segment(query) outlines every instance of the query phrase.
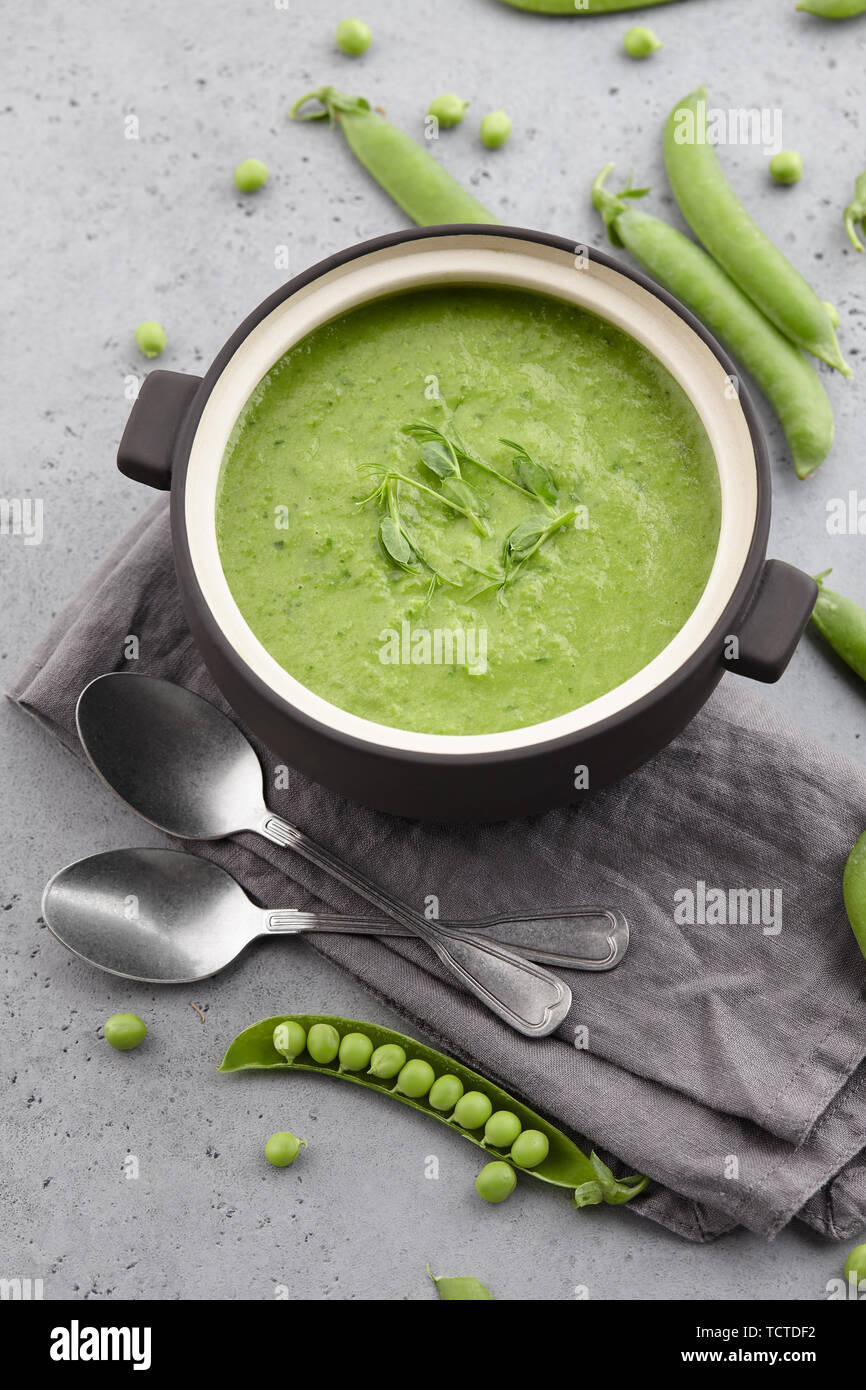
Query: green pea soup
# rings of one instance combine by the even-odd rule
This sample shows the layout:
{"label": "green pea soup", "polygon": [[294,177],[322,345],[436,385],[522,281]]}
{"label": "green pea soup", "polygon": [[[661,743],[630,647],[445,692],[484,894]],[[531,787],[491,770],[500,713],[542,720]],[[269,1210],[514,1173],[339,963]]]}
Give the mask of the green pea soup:
{"label": "green pea soup", "polygon": [[[476,735],[526,727],[565,714],[612,690],[651,662],[674,638],[696,606],[711,571],[719,536],[721,503],[718,475],[709,440],[692,403],[664,367],[636,341],[600,319],[560,300],[501,288],[459,287],[419,290],[366,304],[320,327],[288,351],[265,376],[240,414],[223,459],[216,506],[217,542],[226,579],[245,621],[270,655],[300,683],[340,708],[389,727],[442,735]],[[403,432],[418,421],[441,431],[439,443]]]}

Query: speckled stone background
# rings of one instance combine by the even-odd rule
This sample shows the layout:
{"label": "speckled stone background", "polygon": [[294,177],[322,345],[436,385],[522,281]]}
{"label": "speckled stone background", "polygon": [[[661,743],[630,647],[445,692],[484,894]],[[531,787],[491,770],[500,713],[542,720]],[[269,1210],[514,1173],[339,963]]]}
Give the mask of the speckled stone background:
{"label": "speckled stone background", "polygon": [[[4,11],[2,278],[4,311],[2,487],[5,496],[44,499],[44,543],[0,535],[2,666],[8,678],[43,628],[151,497],[115,473],[113,457],[129,408],[129,379],[146,371],[131,332],[141,318],[161,319],[170,338],[161,366],[200,373],[241,317],[287,277],[274,258],[286,247],[292,273],[342,247],[406,223],[354,162],[337,132],[286,123],[289,101],[324,81],[366,94],[415,135],[431,96],[452,89],[473,100],[464,128],[445,133],[435,153],[504,220],[602,244],[587,189],[604,161],[654,186],[650,208],[678,221],[664,180],[660,133],[668,108],[704,79],[714,106],[780,108],[786,145],[802,151],[807,175],[796,189],[774,187],[759,147],[729,148],[723,162],[746,203],[841,314],[841,340],[857,379],[830,379],[839,443],[817,478],[797,483],[771,412],[763,408],[773,459],[775,506],[772,553],[814,570],[832,566],[837,587],[865,598],[864,537],[828,535],[826,506],[862,482],[866,261],[848,249],[839,214],[866,159],[862,110],[866,21],[829,25],[795,13],[791,0],[694,0],[638,15],[559,21],[524,15],[493,0],[363,0],[375,45],[358,61],[337,54],[331,37],[344,5],[318,0],[211,0],[204,8],[134,0],[50,0]],[[821,1299],[845,1252],[798,1228],[769,1245],[742,1234],[705,1248],[685,1244],[621,1209],[576,1213],[527,1181],[504,1208],[486,1208],[475,1198],[467,1146],[422,1118],[369,1094],[302,1076],[284,1087],[265,1077],[218,1077],[213,1069],[226,1043],[246,1022],[288,1006],[389,1020],[380,1006],[299,944],[271,943],[193,991],[126,987],[67,956],[38,922],[42,883],[62,864],[90,851],[158,840],[35,725],[8,704],[2,714],[2,1182],[0,1194],[0,1275],[43,1278],[46,1298],[275,1298],[408,1299],[435,1297],[423,1270],[477,1273],[503,1298],[567,1300],[583,1285],[593,1299]],[[772,699],[797,713],[806,728],[862,758],[864,690],[807,637]],[[118,1055],[96,1038],[102,1019],[119,1008],[140,1012],[152,1030],[140,1052]],[[264,1136],[289,1126],[311,1143],[292,1172],[269,1169],[261,1155]],[[665,46],[647,63],[632,63],[619,48],[628,24],[650,18]],[[516,129],[507,149],[486,153],[476,137],[480,114],[504,103]],[[249,154],[266,160],[272,177],[262,194],[244,199],[233,190],[231,168]],[[439,1157],[439,1180],[424,1178],[427,1156]]]}

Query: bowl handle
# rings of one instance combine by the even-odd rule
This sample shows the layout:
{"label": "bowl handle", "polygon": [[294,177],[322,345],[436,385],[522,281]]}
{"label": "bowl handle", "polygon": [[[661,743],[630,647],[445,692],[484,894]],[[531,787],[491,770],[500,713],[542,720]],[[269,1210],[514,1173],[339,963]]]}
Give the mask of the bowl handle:
{"label": "bowl handle", "polygon": [[192,375],[163,370],[155,370],[148,374],[143,383],[128,420],[118,449],[117,464],[119,471],[131,479],[158,489],[167,490],[171,485],[172,453],[182,422],[203,379]]}
{"label": "bowl handle", "polygon": [[787,666],[807,624],[818,594],[817,582],[804,572],[782,561],[773,559],[766,561],[753,602],[739,625],[737,632],[724,640],[723,663],[727,668],[739,674],[767,683],[777,682]]}

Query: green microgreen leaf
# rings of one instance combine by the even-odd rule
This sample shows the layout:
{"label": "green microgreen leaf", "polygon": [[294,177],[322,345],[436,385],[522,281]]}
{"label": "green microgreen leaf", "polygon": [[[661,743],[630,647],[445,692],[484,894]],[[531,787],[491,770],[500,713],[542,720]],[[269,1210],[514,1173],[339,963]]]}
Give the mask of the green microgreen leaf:
{"label": "green microgreen leaf", "polygon": [[478,514],[470,507],[451,499],[444,491],[436,491],[420,481],[395,470],[390,470],[390,477],[395,480],[415,490],[430,496],[446,508],[463,515],[471,521],[478,534],[488,538],[491,534],[488,526]]}
{"label": "green microgreen leaf", "polygon": [[414,558],[414,552],[399,525],[390,514],[383,516],[379,526],[379,540],[383,549],[396,565],[402,569],[407,570],[411,568],[411,563]]}
{"label": "green microgreen leaf", "polygon": [[513,528],[506,539],[503,555],[504,563],[508,563],[509,558],[522,560],[530,556],[543,539],[548,528],[546,522],[542,519],[532,517],[526,519]]}
{"label": "green microgreen leaf", "polygon": [[487,510],[486,505],[473,488],[462,478],[448,477],[442,480],[440,491],[446,497],[469,511],[475,512],[481,515]]}
{"label": "green microgreen leaf", "polygon": [[443,441],[433,439],[423,443],[420,450],[421,461],[428,469],[441,479],[460,477],[460,470],[453,451]]}
{"label": "green microgreen leaf", "polygon": [[514,451],[513,467],[520,483],[529,491],[550,507],[555,507],[558,500],[558,491],[555,481],[546,466],[532,459],[523,446],[505,438],[499,441]]}

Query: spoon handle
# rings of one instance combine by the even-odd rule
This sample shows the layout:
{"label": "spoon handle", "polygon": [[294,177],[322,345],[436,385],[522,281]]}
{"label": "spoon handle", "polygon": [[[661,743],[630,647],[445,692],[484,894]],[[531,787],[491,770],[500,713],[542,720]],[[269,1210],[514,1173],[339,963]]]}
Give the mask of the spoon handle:
{"label": "spoon handle", "polygon": [[419,913],[414,912],[360,872],[353,869],[322,846],[268,810],[254,829],[276,844],[291,848],[425,941],[463,985],[519,1033],[537,1038],[551,1034],[567,1014],[571,1001],[571,992],[565,983],[545,969],[504,946],[475,935],[431,924]]}
{"label": "spoon handle", "polygon": [[[475,920],[450,921],[447,925],[461,931],[481,932],[498,944],[518,951],[529,959],[543,964],[587,971],[606,971],[616,967],[628,948],[629,930],[625,917],[617,910],[585,908],[526,917],[506,915]],[[266,933],[295,935],[338,934],[361,934],[404,939],[412,935],[408,929],[388,918],[358,917],[293,909],[263,910]],[[594,955],[589,947],[598,948]]]}

